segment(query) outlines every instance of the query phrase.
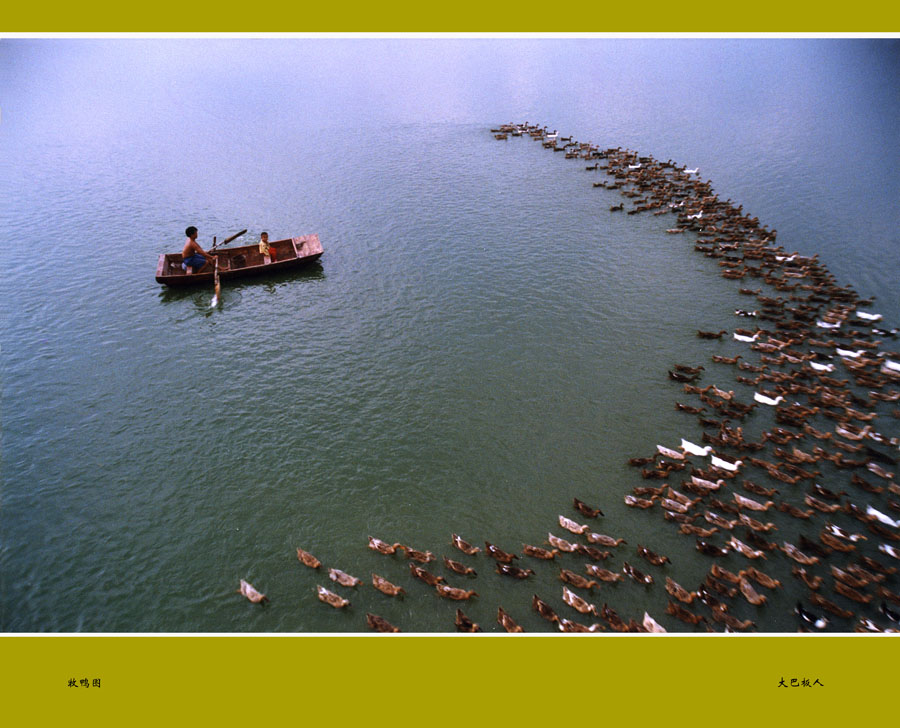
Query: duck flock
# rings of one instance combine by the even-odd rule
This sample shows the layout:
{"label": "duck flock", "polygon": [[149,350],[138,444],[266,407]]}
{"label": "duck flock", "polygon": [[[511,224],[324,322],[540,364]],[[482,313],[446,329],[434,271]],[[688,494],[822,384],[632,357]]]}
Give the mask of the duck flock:
{"label": "duck flock", "polygon": [[[586,169],[608,176],[593,186],[615,190],[632,202],[612,205],[609,212],[648,213],[676,220],[665,232],[690,236],[695,250],[718,262],[723,277],[738,280],[747,308],[736,308],[734,330],[696,331],[713,349],[707,362],[674,363],[660,378],[677,392],[674,407],[700,424],[703,442],[649,443],[646,454],[629,459],[637,481],[623,502],[670,526],[679,537],[692,540],[705,576],[697,583],[679,584],[672,576],[672,559],[638,543],[632,552],[623,537],[607,535],[585,521],[605,517],[602,510],[573,497],[540,544],[523,544],[520,553],[508,552],[485,540],[483,550],[452,534],[440,562],[434,553],[369,535],[368,547],[388,559],[408,561],[406,588],[372,572],[371,586],[388,597],[403,599],[413,582],[442,598],[464,602],[480,597],[472,587],[486,559],[500,577],[520,581],[534,579],[537,571],[558,573],[560,592],[531,595],[530,604],[497,604],[496,621],[506,632],[523,632],[515,616],[531,609],[562,632],[666,632],[648,611],[620,616],[613,607],[617,582],[632,581],[649,590],[647,596],[684,631],[757,631],[754,615],[772,606],[787,612],[766,619],[796,631],[897,632],[900,619],[900,578],[893,562],[900,561],[900,486],[896,478],[900,389],[900,354],[887,343],[897,336],[854,290],[840,285],[817,258],[787,252],[775,243],[776,234],[715,193],[693,170],[621,148],[602,149],[526,122],[491,129],[497,140],[526,136],[568,159],[587,160]],[[320,600],[335,609],[346,609],[363,580],[331,567],[332,588],[314,584]],[[381,616],[366,611],[366,627],[379,632],[401,631]],[[803,597],[797,601],[777,598],[785,579],[795,579]],[[456,630],[473,633],[482,629],[461,608],[456,610]],[[309,569],[323,570],[318,558],[298,547],[297,559]],[[254,603],[267,598],[242,579],[240,592]],[[631,552],[642,560],[646,574],[628,562]],[[649,523],[644,532],[652,535],[660,530]]]}

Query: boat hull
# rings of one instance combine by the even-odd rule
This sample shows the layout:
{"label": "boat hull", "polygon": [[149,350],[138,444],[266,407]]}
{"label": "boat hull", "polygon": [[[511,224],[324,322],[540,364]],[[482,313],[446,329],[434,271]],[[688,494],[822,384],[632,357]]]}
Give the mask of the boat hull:
{"label": "boat hull", "polygon": [[[257,245],[252,245],[215,251],[219,264],[219,276],[221,281],[264,275],[305,266],[319,259],[324,252],[317,234],[307,235],[270,242],[269,247],[275,251],[275,260],[261,254]],[[172,287],[185,287],[212,283],[214,278],[213,271],[188,275],[181,267],[183,260],[181,252],[160,255],[155,279],[158,283]]]}

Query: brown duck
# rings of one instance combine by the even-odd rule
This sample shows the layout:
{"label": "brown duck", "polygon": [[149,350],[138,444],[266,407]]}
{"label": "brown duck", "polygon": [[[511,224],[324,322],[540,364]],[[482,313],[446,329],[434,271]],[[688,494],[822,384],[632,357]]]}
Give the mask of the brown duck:
{"label": "brown duck", "polygon": [[479,625],[472,620],[459,609],[456,609],[455,622],[458,631],[468,633],[473,633],[482,631]]}
{"label": "brown duck", "polygon": [[481,550],[480,548],[471,545],[462,539],[456,534],[452,534],[451,539],[451,544],[468,555],[473,555]]}
{"label": "brown duck", "polygon": [[544,560],[553,560],[560,550],[556,549],[548,550],[543,548],[527,544],[523,544],[523,552],[525,555]]}
{"label": "brown duck", "polygon": [[406,592],[402,587],[393,584],[379,575],[372,573],[372,583],[375,588],[381,592],[389,596],[397,596]]}
{"label": "brown duck", "polygon": [[445,566],[456,573],[463,575],[477,575],[476,571],[472,568],[461,563],[450,559],[444,556],[443,559]]}
{"label": "brown duck", "polygon": [[441,576],[435,575],[424,568],[417,566],[413,563],[409,563],[410,570],[413,576],[423,581],[430,586],[437,586],[446,580]]}
{"label": "brown duck", "polygon": [[518,556],[514,554],[508,553],[490,543],[485,540],[486,553],[498,561],[504,563],[511,563],[512,560],[518,558]]}
{"label": "brown duck", "polygon": [[498,607],[497,618],[498,623],[503,627],[506,632],[511,633],[521,633],[525,630],[513,620],[507,612],[502,607]]}
{"label": "brown duck", "polygon": [[298,547],[297,550],[297,556],[299,561],[310,568],[316,569],[321,567],[321,563],[318,559],[308,552]]}
{"label": "brown duck", "polygon": [[354,587],[362,583],[361,580],[342,571],[332,567],[329,571],[329,578],[339,584],[346,587]]}
{"label": "brown duck", "polygon": [[345,599],[321,586],[317,585],[317,593],[319,600],[335,608],[344,608],[350,604],[349,600]]}
{"label": "brown duck", "polygon": [[366,617],[367,625],[371,630],[383,633],[396,633],[400,632],[400,629],[394,626],[382,617],[370,613],[366,613]]}
{"label": "brown duck", "polygon": [[440,596],[454,600],[466,600],[479,595],[473,590],[468,590],[451,587],[449,585],[437,583],[435,587]]}

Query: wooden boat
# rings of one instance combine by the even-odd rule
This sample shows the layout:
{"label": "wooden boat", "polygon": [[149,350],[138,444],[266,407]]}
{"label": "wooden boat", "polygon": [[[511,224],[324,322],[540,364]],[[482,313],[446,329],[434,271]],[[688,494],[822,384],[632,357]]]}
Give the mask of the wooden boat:
{"label": "wooden boat", "polygon": [[[269,242],[269,247],[275,251],[275,260],[260,254],[258,244],[210,251],[218,258],[219,278],[224,281],[238,278],[287,270],[313,262],[322,255],[323,249],[317,234],[312,234]],[[156,282],[175,287],[209,283],[213,281],[214,275],[213,269],[207,272],[188,275],[182,268],[183,258],[181,252],[160,255],[156,273]]]}

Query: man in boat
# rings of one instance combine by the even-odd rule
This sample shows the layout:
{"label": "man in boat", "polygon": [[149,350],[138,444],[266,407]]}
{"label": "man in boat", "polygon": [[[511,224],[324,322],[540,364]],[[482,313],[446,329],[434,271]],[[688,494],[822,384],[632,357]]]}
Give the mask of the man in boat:
{"label": "man in boat", "polygon": [[185,231],[187,238],[182,252],[183,258],[183,262],[182,266],[188,276],[195,273],[209,272],[215,259],[214,255],[207,252],[197,243],[198,229],[194,226],[189,226]]}

